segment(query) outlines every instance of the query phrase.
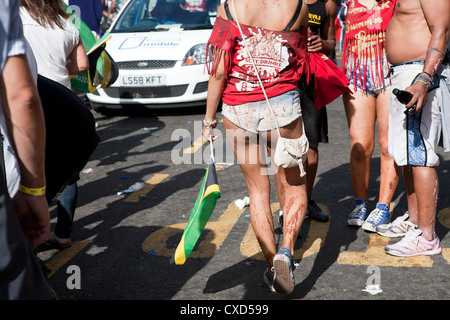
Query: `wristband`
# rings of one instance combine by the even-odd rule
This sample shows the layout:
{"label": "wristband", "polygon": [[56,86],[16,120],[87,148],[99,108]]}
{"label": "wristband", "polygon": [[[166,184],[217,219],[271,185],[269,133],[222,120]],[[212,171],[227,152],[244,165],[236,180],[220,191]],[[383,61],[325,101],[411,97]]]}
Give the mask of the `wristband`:
{"label": "wristband", "polygon": [[435,48],[428,48],[427,51],[435,51],[440,53],[444,55],[445,57],[445,52]]}
{"label": "wristband", "polygon": [[433,79],[429,74],[425,72],[420,72],[416,77],[414,81],[414,83],[418,81],[422,82],[429,88],[431,87],[433,83]]}
{"label": "wristband", "polygon": [[19,184],[19,191],[23,193],[28,195],[39,196],[45,195],[46,191],[46,186],[45,186],[38,188],[30,188],[26,187],[21,184]]}

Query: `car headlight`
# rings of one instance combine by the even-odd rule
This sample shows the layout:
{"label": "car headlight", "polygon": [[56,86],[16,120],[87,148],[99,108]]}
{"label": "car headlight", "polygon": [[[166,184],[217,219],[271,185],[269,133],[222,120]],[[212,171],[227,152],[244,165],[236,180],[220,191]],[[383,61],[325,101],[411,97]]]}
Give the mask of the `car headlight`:
{"label": "car headlight", "polygon": [[188,51],[183,60],[182,65],[182,66],[204,64],[206,60],[206,44],[198,44],[193,47]]}

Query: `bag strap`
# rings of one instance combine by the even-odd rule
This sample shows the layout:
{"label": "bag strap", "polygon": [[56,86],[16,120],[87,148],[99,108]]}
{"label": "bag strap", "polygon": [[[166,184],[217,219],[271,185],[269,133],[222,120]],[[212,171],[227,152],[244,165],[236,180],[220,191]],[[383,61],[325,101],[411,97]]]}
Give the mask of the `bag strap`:
{"label": "bag strap", "polygon": [[[298,5],[294,14],[294,15],[291,20],[288,24],[283,30],[284,31],[289,31],[295,23],[297,20],[301,10],[302,4],[302,0],[298,0]],[[235,21],[234,20],[229,9],[228,2],[228,0],[226,0],[224,4],[224,9],[228,20],[233,21]]]}
{"label": "bag strap", "polygon": [[296,10],[294,14],[294,15],[289,23],[283,31],[288,31],[290,30],[297,20],[301,10],[302,6],[302,0],[299,0]]}

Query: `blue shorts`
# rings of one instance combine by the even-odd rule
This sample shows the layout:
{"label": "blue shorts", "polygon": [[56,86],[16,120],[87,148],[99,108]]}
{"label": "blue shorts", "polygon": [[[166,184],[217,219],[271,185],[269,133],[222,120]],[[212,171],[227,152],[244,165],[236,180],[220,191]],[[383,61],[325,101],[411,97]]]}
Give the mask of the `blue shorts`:
{"label": "blue shorts", "polygon": [[292,90],[269,99],[274,113],[276,117],[276,122],[269,107],[266,100],[251,102],[233,106],[223,103],[222,110],[222,115],[235,125],[249,132],[256,133],[274,130],[277,128],[277,122],[279,127],[283,127],[291,123],[302,116],[300,101],[300,96],[298,90]]}

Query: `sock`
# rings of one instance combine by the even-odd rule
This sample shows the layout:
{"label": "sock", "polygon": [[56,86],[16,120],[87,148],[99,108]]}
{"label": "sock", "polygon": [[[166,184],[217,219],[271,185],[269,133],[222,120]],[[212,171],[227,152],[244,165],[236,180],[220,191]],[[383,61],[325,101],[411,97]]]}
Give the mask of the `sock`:
{"label": "sock", "polygon": [[360,205],[364,204],[364,200],[361,198],[354,198],[356,205]]}

